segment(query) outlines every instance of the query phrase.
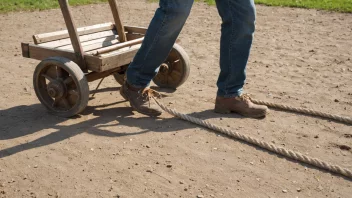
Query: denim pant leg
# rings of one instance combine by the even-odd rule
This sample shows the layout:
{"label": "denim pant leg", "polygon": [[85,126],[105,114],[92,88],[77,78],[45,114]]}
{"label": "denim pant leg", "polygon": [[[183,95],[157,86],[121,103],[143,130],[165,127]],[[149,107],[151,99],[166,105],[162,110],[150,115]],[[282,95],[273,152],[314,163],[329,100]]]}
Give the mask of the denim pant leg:
{"label": "denim pant leg", "polygon": [[143,88],[148,86],[150,82],[157,73],[160,65],[165,61],[183,27],[190,13],[194,0],[160,0],[159,6],[150,24],[141,47],[134,58],[127,70],[127,81],[129,84],[139,88]]}
{"label": "denim pant leg", "polygon": [[216,0],[218,10],[223,22],[221,31],[220,56],[220,67],[221,71],[217,82],[218,90],[217,96],[228,97],[241,96],[246,77],[246,67],[252,43],[255,26],[256,11],[255,10],[254,0]]}

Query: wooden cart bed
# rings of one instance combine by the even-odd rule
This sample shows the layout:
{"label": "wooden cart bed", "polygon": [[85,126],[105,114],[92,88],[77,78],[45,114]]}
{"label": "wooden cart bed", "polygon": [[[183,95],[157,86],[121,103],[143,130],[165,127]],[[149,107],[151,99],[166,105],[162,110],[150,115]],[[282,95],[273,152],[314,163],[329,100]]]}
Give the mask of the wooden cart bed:
{"label": "wooden cart bed", "polygon": [[[128,26],[124,26],[127,39],[127,41],[119,44],[119,38],[116,26],[112,23],[105,23],[86,27],[78,28],[77,31],[82,48],[84,52],[85,68],[81,68],[96,72],[104,72],[130,63],[133,58],[140,47],[140,45],[146,32],[146,28]],[[43,60],[49,57],[58,56],[67,58],[75,62],[81,66],[74,51],[69,34],[67,30],[60,31],[35,35],[33,36],[34,44],[22,43],[23,57],[31,58],[39,60]]]}

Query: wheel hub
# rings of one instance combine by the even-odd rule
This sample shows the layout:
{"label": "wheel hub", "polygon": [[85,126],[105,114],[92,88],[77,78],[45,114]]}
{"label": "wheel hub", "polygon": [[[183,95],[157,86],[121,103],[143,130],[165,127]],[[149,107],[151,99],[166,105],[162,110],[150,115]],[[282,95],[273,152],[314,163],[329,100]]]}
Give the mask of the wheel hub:
{"label": "wheel hub", "polygon": [[169,71],[169,67],[170,69],[169,64],[165,63],[163,63],[160,67],[159,72],[165,74],[167,74]]}
{"label": "wheel hub", "polygon": [[52,81],[54,82],[50,82],[47,87],[47,91],[50,97],[55,98],[62,98],[66,93],[66,88],[63,83],[64,82],[56,81]]}

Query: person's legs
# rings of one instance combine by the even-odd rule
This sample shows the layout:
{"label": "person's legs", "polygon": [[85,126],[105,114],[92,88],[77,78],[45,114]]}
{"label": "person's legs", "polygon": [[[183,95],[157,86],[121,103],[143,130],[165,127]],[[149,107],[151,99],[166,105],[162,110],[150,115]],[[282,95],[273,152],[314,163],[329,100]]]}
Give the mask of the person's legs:
{"label": "person's legs", "polygon": [[143,88],[148,86],[150,82],[157,73],[160,65],[165,61],[172,48],[188,17],[194,0],[160,0],[160,6],[157,10],[150,24],[141,47],[135,57],[133,61],[127,70],[127,83],[135,87]]}
{"label": "person's legs", "polygon": [[218,87],[218,91],[217,95],[223,97],[241,96],[246,77],[246,67],[251,48],[255,26],[256,11],[255,10],[254,0],[217,0],[216,2],[219,13],[223,21],[222,28],[220,58],[220,65],[221,71],[217,83]]}
{"label": "person's legs", "polygon": [[141,47],[127,70],[127,80],[120,90],[121,95],[130,102],[130,104],[134,109],[143,114],[151,116],[159,116],[162,112],[160,108],[150,100],[149,94],[153,94],[151,89],[147,88],[152,79],[156,75],[161,64],[165,61],[171,50],[190,13],[194,0],[160,0],[160,6],[157,10],[150,24]]}
{"label": "person's legs", "polygon": [[217,7],[220,15],[223,21],[221,31],[222,33],[220,47],[220,72],[217,84],[218,88],[215,111],[219,113],[226,113],[235,112],[248,117],[261,117],[265,116],[268,110],[266,106],[256,105],[251,102],[249,97],[242,95],[243,88],[246,78],[246,67],[251,48],[255,26],[256,13],[255,9],[254,0],[216,0]]}

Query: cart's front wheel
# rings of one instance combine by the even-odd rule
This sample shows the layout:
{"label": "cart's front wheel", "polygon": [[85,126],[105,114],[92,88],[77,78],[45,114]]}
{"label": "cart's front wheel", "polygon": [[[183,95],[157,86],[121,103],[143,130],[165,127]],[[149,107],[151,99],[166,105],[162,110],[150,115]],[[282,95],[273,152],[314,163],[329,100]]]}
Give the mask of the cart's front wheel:
{"label": "cart's front wheel", "polygon": [[84,74],[78,65],[71,60],[61,57],[52,57],[42,61],[36,68],[34,74],[33,81],[36,94],[41,103],[53,114],[62,117],[71,117],[83,111],[87,106],[89,98],[89,88],[87,80]]}
{"label": "cart's front wheel", "polygon": [[190,60],[187,54],[182,47],[177,44],[175,44],[169,55],[167,59],[160,67],[158,74],[154,77],[153,82],[160,87],[172,88],[175,89],[180,86],[188,79],[190,72]]}

